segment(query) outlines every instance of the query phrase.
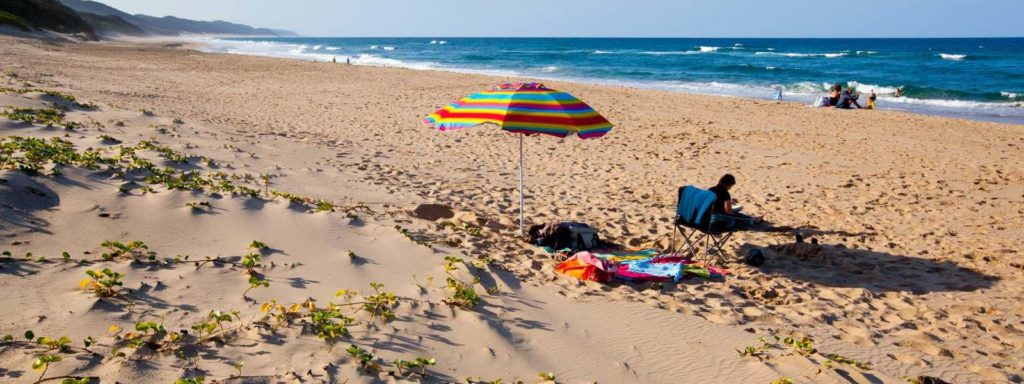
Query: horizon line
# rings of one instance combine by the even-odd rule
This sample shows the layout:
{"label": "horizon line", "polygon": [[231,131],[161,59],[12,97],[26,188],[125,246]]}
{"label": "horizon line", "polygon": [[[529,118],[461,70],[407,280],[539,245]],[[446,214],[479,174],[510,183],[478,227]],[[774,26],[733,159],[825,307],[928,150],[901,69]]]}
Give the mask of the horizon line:
{"label": "horizon line", "polygon": [[449,39],[468,38],[478,38],[539,39],[750,39],[754,40],[761,39],[792,39],[815,40],[849,40],[914,39],[1024,39],[1024,35],[1020,36],[922,36],[900,37],[887,37],[883,36],[875,37],[795,37],[791,36],[781,37],[736,37],[732,36],[716,37],[707,36],[697,37],[667,36],[443,36],[427,35],[415,36],[411,35],[403,36],[387,36],[383,35],[369,36],[357,36],[353,35],[343,36],[313,35],[302,35],[296,36],[276,36],[284,38],[293,38],[297,37],[308,38],[428,38],[432,39],[445,38]]}

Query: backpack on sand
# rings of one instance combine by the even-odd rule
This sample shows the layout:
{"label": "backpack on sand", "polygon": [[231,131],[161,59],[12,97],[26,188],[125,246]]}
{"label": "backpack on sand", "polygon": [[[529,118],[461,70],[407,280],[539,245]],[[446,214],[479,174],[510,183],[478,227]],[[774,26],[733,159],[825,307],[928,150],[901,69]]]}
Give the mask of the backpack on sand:
{"label": "backpack on sand", "polygon": [[555,234],[555,243],[553,248],[557,250],[564,249],[570,249],[574,251],[582,251],[596,249],[600,243],[599,236],[597,230],[585,224],[573,222],[566,222],[560,224]]}

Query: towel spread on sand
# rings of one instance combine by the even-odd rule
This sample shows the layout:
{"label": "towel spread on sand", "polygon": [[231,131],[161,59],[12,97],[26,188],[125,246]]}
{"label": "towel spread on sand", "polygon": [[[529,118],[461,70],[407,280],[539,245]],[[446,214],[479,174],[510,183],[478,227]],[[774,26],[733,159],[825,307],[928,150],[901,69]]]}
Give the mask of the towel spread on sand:
{"label": "towel spread on sand", "polygon": [[586,280],[605,282],[612,276],[618,279],[633,282],[679,281],[688,275],[706,278],[727,276],[728,271],[699,263],[695,263],[688,259],[676,254],[667,254],[661,255],[654,249],[643,250],[579,252],[560,264],[555,270],[561,273]]}
{"label": "towel spread on sand", "polygon": [[588,252],[579,252],[562,262],[556,268],[556,272],[584,280],[600,282],[607,282],[611,280],[612,275],[609,268],[612,264],[596,257],[592,254]]}
{"label": "towel spread on sand", "polygon": [[645,250],[617,250],[595,251],[593,252],[595,256],[601,259],[609,261],[613,263],[619,263],[625,261],[647,260],[653,257],[658,256],[659,252],[652,249],[647,249]]}
{"label": "towel spread on sand", "polygon": [[663,255],[645,260],[620,262],[615,277],[633,282],[654,281],[680,281],[686,274],[707,278],[717,274],[717,270],[713,271],[707,267],[693,263],[686,258],[676,255]]}

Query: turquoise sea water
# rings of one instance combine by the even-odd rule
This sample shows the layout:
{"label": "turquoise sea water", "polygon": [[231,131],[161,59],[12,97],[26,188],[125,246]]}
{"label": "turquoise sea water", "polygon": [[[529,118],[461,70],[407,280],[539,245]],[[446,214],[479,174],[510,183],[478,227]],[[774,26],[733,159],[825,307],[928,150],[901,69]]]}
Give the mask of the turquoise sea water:
{"label": "turquoise sea water", "polygon": [[[770,98],[781,88],[785,100],[809,104],[834,83],[853,86],[866,95],[872,88],[879,96],[879,108],[1024,124],[1024,38],[916,39],[690,39],[545,38],[264,38],[204,39],[207,51],[325,61],[350,61],[357,65],[389,66],[620,85],[717,95]],[[903,87],[904,97],[895,97],[896,88]]]}

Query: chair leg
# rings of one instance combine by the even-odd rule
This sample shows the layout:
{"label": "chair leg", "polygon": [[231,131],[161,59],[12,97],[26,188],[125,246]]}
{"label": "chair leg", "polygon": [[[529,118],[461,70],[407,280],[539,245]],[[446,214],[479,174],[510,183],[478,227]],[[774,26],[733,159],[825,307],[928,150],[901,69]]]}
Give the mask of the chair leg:
{"label": "chair leg", "polygon": [[673,227],[671,240],[669,250],[672,253],[676,253],[675,241],[676,237],[676,233],[678,230],[678,226],[673,225]]}
{"label": "chair leg", "polygon": [[703,232],[696,230],[693,232],[698,233],[697,238],[693,240],[693,260],[699,260],[701,259],[706,260],[712,256],[708,254],[707,248],[701,248],[700,245],[702,242],[706,247],[708,244],[708,233]]}
{"label": "chair leg", "polygon": [[[695,243],[699,245],[700,237],[698,237],[690,241],[694,234],[698,233],[698,231],[694,230],[693,231],[682,233],[685,235],[683,238],[686,250],[690,254],[691,258],[696,259],[699,257],[699,253]],[[682,244],[679,249],[682,250],[683,246]],[[676,253],[681,253],[680,251]]]}
{"label": "chair leg", "polygon": [[713,243],[710,247],[715,249],[716,251],[715,259],[717,263],[722,264],[726,261],[725,253],[723,248],[728,240],[734,232],[728,232],[723,235],[717,236],[709,236],[713,239]]}

